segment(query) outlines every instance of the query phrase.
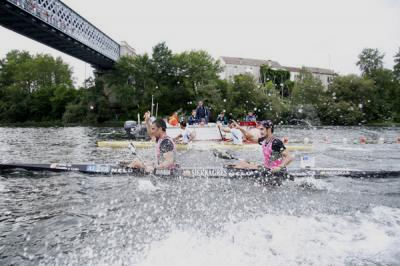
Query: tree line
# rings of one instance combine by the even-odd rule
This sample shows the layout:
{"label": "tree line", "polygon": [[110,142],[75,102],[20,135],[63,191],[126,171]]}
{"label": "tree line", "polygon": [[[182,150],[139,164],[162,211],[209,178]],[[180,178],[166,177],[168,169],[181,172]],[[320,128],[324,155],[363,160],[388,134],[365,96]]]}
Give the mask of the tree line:
{"label": "tree line", "polygon": [[10,51],[0,62],[0,123],[49,122],[98,125],[112,121],[123,121],[135,118],[151,108],[152,97],[158,104],[158,115],[162,117],[167,116],[176,111],[188,116],[195,107],[198,100],[203,100],[211,112],[211,120],[215,119],[220,112],[224,111],[233,118],[242,119],[250,110],[261,119],[270,119],[278,123],[291,123],[295,121],[306,120],[314,124],[327,125],[360,125],[378,123],[400,123],[400,51],[394,56],[394,69],[384,69],[383,64],[384,55],[376,49],[365,48],[358,57],[357,65],[361,71],[361,75],[336,76],[327,88],[304,68],[294,82],[290,80],[290,73],[284,70],[274,70],[265,65],[260,68],[260,81],[256,81],[253,76],[245,74],[234,76],[232,80],[224,80],[219,77],[222,70],[221,63],[213,58],[205,51],[188,51],[180,53],[173,53],[164,42],[153,47],[152,54],[145,54],[132,57],[123,57],[118,61],[113,69],[86,81],[84,86],[75,89],[73,80],[71,67],[59,58],[41,54],[32,55],[25,51]]}

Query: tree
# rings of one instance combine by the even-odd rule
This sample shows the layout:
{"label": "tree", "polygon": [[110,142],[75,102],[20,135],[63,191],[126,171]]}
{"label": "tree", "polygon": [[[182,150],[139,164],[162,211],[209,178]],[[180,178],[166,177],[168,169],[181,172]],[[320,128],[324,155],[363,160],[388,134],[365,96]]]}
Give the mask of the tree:
{"label": "tree", "polygon": [[[0,120],[10,122],[23,122],[29,120],[35,121],[58,120],[62,118],[64,108],[55,102],[59,102],[62,106],[76,99],[71,95],[64,98],[60,95],[56,95],[58,89],[63,88],[69,91],[75,90],[73,85],[71,68],[59,58],[54,59],[51,55],[39,54],[31,56],[28,52],[15,50],[8,53],[5,58],[0,61],[1,70],[0,73],[0,106],[1,110]],[[57,99],[53,104],[52,99],[55,95]]]}
{"label": "tree", "polygon": [[319,98],[324,90],[324,87],[320,79],[313,76],[311,72],[308,71],[303,67],[300,72],[297,80],[295,81],[292,93],[291,98],[294,104],[309,104],[316,105],[320,100]]}
{"label": "tree", "polygon": [[289,96],[289,92],[292,88],[293,84],[290,80],[290,72],[286,70],[273,70],[270,66],[266,65],[261,65],[260,68],[260,80],[262,84],[264,84],[270,81],[274,83],[275,87],[280,93],[282,97],[287,97]]}
{"label": "tree", "polygon": [[[354,123],[364,123],[378,120],[381,116],[379,107],[380,103],[377,99],[377,91],[374,80],[364,77],[359,77],[355,75],[346,75],[348,76],[337,77],[333,80],[325,94],[326,101],[323,103],[322,108],[321,117],[325,117],[324,123],[331,124],[348,124],[352,121]],[[349,108],[346,114],[345,109],[346,105]],[[347,121],[345,122],[339,122],[341,121]],[[360,112],[362,116],[359,115]]]}
{"label": "tree", "polygon": [[379,54],[381,53],[377,49],[365,48],[358,57],[359,61],[355,64],[360,68],[363,76],[371,76],[376,70],[384,68],[383,67],[383,62],[384,54]]}
{"label": "tree", "polygon": [[393,68],[393,71],[394,75],[399,82],[400,80],[400,47],[398,53],[394,56],[394,60],[395,64]]}

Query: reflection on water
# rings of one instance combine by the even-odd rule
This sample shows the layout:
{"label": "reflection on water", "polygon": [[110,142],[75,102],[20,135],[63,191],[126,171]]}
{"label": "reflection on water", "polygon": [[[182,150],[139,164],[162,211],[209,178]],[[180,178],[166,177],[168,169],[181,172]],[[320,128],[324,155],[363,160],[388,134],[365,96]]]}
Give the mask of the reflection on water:
{"label": "reflection on water", "polygon": [[[310,178],[300,179],[277,188],[264,187],[245,180],[191,179],[173,180],[119,176],[112,177],[69,173],[30,173],[18,171],[0,175],[0,265],[150,265],[159,264],[200,265],[365,265],[400,265],[400,178],[380,179],[350,179],[341,177],[317,180]],[[54,128],[40,129],[0,128],[0,161],[5,162],[84,162],[111,163],[132,158],[128,150],[98,149],[95,145],[97,139],[106,129],[84,128]],[[313,155],[319,167],[353,167],[363,169],[400,169],[400,144],[357,145],[340,143],[341,138],[356,139],[361,134],[377,138],[394,139],[399,132],[394,129],[373,129],[339,128],[307,129],[285,128],[277,131],[278,136],[287,136],[291,139],[301,139],[307,136],[314,141]],[[178,155],[181,165],[214,166],[225,164],[224,160],[214,158],[209,151],[185,151]],[[235,151],[241,157],[253,160],[262,159],[259,151]],[[152,150],[140,150],[141,156],[149,158],[154,157]],[[296,152],[295,166],[299,165],[300,152]],[[332,141],[324,144],[326,136]]]}

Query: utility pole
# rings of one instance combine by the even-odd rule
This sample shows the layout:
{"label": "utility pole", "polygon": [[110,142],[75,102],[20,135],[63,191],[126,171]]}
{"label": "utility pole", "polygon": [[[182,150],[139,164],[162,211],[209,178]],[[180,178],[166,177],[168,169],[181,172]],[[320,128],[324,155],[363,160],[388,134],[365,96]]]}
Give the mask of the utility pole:
{"label": "utility pole", "polygon": [[154,102],[154,96],[152,95],[151,109],[151,116],[153,116]]}

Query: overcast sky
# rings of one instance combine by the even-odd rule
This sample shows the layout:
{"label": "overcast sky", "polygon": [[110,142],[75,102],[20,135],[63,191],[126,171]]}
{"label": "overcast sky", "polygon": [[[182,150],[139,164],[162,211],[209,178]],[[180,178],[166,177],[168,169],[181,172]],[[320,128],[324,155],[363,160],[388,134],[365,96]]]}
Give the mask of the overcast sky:
{"label": "overcast sky", "polygon": [[[213,57],[226,56],[276,60],[282,65],[300,67],[301,65],[334,69],[338,74],[360,73],[355,64],[358,56],[363,48],[377,48],[385,54],[384,63],[386,68],[392,68],[394,55],[400,50],[400,0],[254,0],[239,1],[233,0],[148,0],[144,1],[126,0],[101,1],[96,0],[64,0],[65,3],[117,42],[126,41],[140,53],[151,53],[152,47],[163,40],[173,52],[202,49],[208,51]],[[13,49],[27,50],[32,53],[49,53],[55,56],[60,56],[73,67],[75,80],[79,86],[85,78],[85,64],[87,78],[91,72],[90,66],[81,61],[66,55],[8,30],[0,26],[0,58],[4,57],[6,53]]]}

